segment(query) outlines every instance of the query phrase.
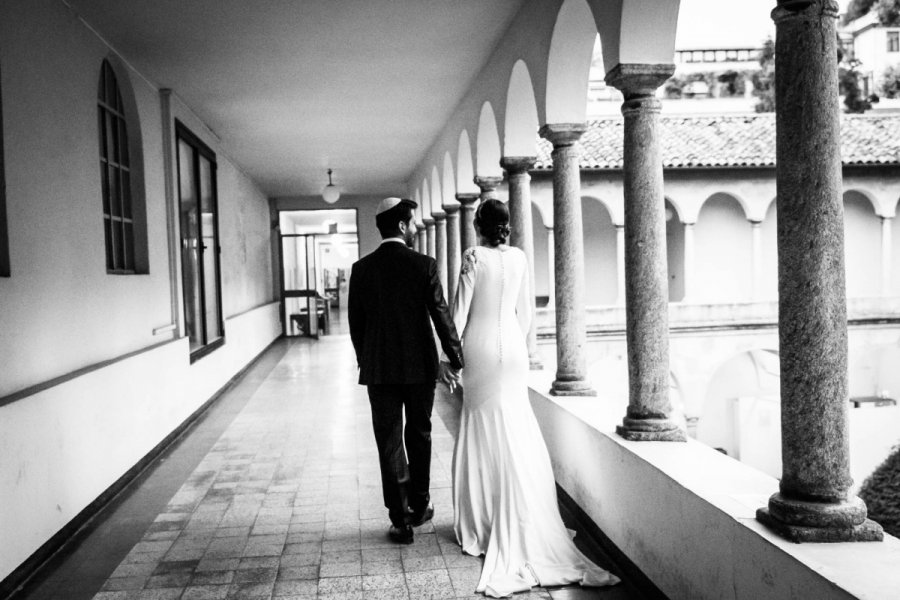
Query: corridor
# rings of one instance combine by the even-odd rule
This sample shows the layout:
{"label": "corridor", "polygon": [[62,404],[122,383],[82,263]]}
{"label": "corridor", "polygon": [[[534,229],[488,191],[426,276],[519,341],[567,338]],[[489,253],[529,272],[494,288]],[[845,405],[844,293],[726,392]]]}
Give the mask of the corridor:
{"label": "corridor", "polygon": [[[436,510],[434,521],[417,529],[414,545],[401,547],[387,540],[387,514],[382,504],[379,472],[365,388],[357,385],[350,337],[340,334],[315,340],[277,340],[221,395],[193,428],[180,438],[63,551],[16,600],[185,600],[246,598],[311,599],[368,599],[482,598],[474,593],[482,560],[461,554],[453,536],[450,468],[458,407],[458,400],[438,392],[434,411],[432,493]],[[618,599],[643,597],[627,582],[613,588],[587,589],[575,587],[540,589],[514,596],[521,599]],[[579,543],[583,551],[609,569],[610,563],[594,546]]]}

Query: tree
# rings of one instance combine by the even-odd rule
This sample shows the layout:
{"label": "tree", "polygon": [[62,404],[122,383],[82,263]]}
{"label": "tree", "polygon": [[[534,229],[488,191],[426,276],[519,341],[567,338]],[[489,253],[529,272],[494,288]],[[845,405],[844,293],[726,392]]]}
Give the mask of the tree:
{"label": "tree", "polygon": [[843,23],[846,24],[865,15],[870,11],[876,0],[851,0],[848,5],[847,10],[843,18]]}
{"label": "tree", "polygon": [[775,108],[775,91],[774,87],[775,79],[775,44],[770,36],[765,41],[759,55],[760,71],[754,74],[753,78],[754,90],[754,96],[758,99],[754,108],[756,113],[769,112],[774,112]]}
{"label": "tree", "polygon": [[880,90],[883,95],[888,98],[895,98],[900,97],[900,65],[887,67],[883,74],[880,83]]}
{"label": "tree", "polygon": [[900,446],[894,448],[891,454],[865,481],[861,487],[859,495],[866,503],[869,517],[879,523],[887,533],[896,536],[900,536]]}
{"label": "tree", "polygon": [[849,68],[839,68],[839,93],[843,95],[846,112],[851,113],[862,113],[872,108],[871,103],[868,99],[863,97],[859,83],[859,75],[855,67],[859,65],[859,61],[850,61]]}
{"label": "tree", "polygon": [[877,10],[879,21],[883,26],[900,26],[900,0],[879,0],[877,6]]}

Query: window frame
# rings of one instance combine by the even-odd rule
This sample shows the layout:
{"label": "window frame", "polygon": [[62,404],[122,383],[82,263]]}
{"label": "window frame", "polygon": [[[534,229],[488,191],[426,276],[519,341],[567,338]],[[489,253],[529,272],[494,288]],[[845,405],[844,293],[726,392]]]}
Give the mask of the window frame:
{"label": "window frame", "polygon": [[[210,166],[210,193],[214,209],[212,218],[215,274],[215,298],[218,316],[216,323],[218,329],[216,338],[211,341],[207,328],[208,322],[206,306],[207,290],[206,291],[205,263],[201,255],[196,262],[198,287],[200,292],[199,319],[201,326],[199,346],[191,350],[190,361],[192,363],[225,344],[225,334],[221,278],[221,250],[219,220],[217,169],[216,153],[185,125],[179,120],[175,118],[175,141],[176,185],[178,209],[180,215],[182,200],[180,142],[187,144],[193,151],[191,159],[194,193],[197,200],[196,210],[200,213],[201,196],[200,157],[206,159]],[[182,280],[182,302],[186,320],[190,309],[187,295],[184,291],[184,258],[183,254],[178,258],[181,262]],[[198,213],[197,223],[199,240],[203,240],[203,225]],[[182,247],[185,238],[183,230],[179,235]],[[191,336],[190,332],[186,332],[187,337]]]}
{"label": "window frame", "polygon": [[9,278],[11,274],[7,213],[6,202],[6,191],[5,170],[4,147],[2,97],[2,69],[0,69],[0,277]]}
{"label": "window frame", "polygon": [[886,53],[896,53],[900,52],[900,30],[895,30],[891,31],[886,31],[886,42],[887,40],[886,49]]}

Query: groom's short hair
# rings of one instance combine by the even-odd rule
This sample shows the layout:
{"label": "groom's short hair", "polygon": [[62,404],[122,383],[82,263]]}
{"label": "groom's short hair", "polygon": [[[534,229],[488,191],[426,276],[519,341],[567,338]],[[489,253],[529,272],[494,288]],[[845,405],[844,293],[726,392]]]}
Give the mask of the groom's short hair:
{"label": "groom's short hair", "polygon": [[376,226],[383,238],[400,236],[401,232],[398,225],[400,221],[408,224],[413,219],[413,209],[418,205],[411,200],[407,199],[387,198],[379,204],[376,213]]}

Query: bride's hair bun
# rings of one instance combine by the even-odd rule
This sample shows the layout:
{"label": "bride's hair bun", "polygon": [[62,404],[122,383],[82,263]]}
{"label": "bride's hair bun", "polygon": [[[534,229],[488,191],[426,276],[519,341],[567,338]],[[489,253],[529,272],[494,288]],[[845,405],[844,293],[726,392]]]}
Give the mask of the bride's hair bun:
{"label": "bride's hair bun", "polygon": [[511,231],[509,225],[509,212],[506,204],[496,199],[487,199],[479,205],[475,215],[475,224],[483,238],[487,240],[491,246],[497,246],[506,243]]}

